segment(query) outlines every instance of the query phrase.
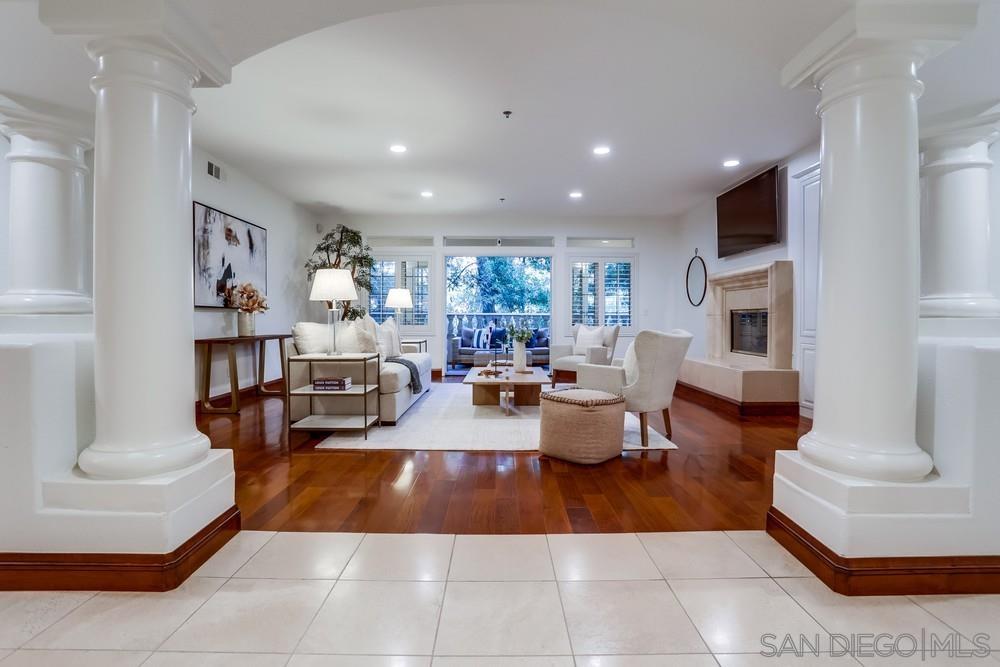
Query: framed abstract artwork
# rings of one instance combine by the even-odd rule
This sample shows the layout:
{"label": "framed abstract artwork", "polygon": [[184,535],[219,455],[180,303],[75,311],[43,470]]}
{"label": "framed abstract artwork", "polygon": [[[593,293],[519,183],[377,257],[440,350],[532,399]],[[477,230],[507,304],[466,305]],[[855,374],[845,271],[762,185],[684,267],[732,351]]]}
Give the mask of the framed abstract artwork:
{"label": "framed abstract artwork", "polygon": [[263,293],[267,295],[267,229],[199,202],[193,202],[194,282],[194,307],[235,308],[235,294],[238,286],[250,282]]}

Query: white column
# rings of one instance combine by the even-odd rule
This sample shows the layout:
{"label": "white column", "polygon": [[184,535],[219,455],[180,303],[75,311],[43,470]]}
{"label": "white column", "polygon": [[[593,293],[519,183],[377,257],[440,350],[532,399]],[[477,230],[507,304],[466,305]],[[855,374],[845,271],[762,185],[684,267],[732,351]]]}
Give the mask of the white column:
{"label": "white column", "polygon": [[887,42],[834,58],[817,70],[812,79],[822,94],[818,109],[822,125],[821,188],[821,260],[817,334],[814,428],[799,441],[799,450],[809,460],[828,469],[860,477],[889,481],[921,480],[932,468],[931,458],[915,442],[919,281],[919,197],[917,100],[923,89],[915,74],[922,55],[909,45]]}
{"label": "white column", "polygon": [[211,447],[208,438],[196,429],[192,391],[194,374],[191,221],[191,127],[194,104],[190,93],[199,69],[185,57],[151,39],[113,37],[94,41],[89,47],[99,69],[91,84],[96,94],[95,173],[94,183],[95,223],[95,372],[97,427],[95,442],[80,454],[79,465],[86,473],[96,477],[133,478],[185,467],[202,459]]}
{"label": "white column", "polygon": [[990,247],[990,171],[992,163],[988,155],[989,145],[999,137],[1000,113],[970,116],[967,110],[951,114],[931,120],[921,131],[921,148],[923,152],[924,204],[921,226],[921,315],[925,317],[1000,317],[1000,303],[990,291],[989,251]]}
{"label": "white column", "polygon": [[9,268],[8,290],[0,296],[0,314],[90,313],[93,304],[84,287],[85,229],[85,177],[88,170],[83,156],[91,144],[88,138],[92,131],[75,119],[65,119],[31,110],[0,97],[0,130],[10,139],[11,147],[6,159],[10,162],[9,247],[7,257]]}

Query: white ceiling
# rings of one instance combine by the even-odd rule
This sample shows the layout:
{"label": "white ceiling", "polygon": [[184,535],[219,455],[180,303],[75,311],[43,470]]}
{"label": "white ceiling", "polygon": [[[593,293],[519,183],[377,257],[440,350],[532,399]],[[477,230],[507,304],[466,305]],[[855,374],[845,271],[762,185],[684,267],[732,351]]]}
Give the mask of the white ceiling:
{"label": "white ceiling", "polygon": [[[849,0],[598,0],[487,3],[476,0],[285,0],[180,0],[220,41],[233,62],[251,56],[233,70],[233,83],[221,89],[196,90],[195,142],[302,204],[359,213],[496,213],[500,196],[508,197],[503,210],[528,215],[675,215],[716,194],[739,177],[816,141],[815,92],[783,90],[777,83],[781,66],[848,6]],[[16,93],[75,108],[93,108],[87,80],[93,69],[78,39],[52,36],[37,20],[34,1],[0,2],[0,92]],[[988,2],[981,10],[981,27],[970,39],[923,68],[926,93],[921,110],[934,112],[1000,95],[1000,5]],[[256,51],[314,27],[376,12],[428,4],[445,5],[374,15],[333,25],[254,55]],[[598,141],[610,143],[614,153],[600,160],[589,152]],[[744,161],[737,171],[722,170],[720,160],[735,154]],[[409,145],[409,153],[397,157],[386,150],[394,141]],[[579,187],[584,199],[571,203],[566,194]],[[430,201],[418,196],[424,188],[436,192]],[[515,112],[508,122],[499,113],[508,108]]]}
{"label": "white ceiling", "polygon": [[[724,21],[717,20],[724,2],[685,3],[670,22],[632,13],[552,6],[492,5],[430,8],[379,15],[333,26],[282,44],[239,64],[228,87],[197,90],[196,142],[225,159],[243,167],[301,203],[358,213],[474,213],[502,210],[521,214],[674,215],[696,205],[737,176],[719,165],[730,154],[745,161],[741,173],[788,155],[819,137],[813,92],[782,90],[777,72],[799,47],[843,10],[844,4],[830,1],[770,0],[743,4]],[[590,151],[598,142],[612,145],[612,155],[597,159]],[[386,148],[397,141],[409,147],[405,156],[392,155]],[[569,191],[582,189],[583,199],[570,202]],[[431,201],[420,198],[422,189],[436,193]],[[515,112],[509,121],[500,113],[507,108]]]}

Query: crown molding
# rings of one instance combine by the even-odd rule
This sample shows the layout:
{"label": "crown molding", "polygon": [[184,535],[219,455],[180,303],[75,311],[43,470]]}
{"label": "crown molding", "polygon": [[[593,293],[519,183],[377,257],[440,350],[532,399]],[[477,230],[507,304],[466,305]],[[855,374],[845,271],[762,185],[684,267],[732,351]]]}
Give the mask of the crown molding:
{"label": "crown molding", "polygon": [[805,47],[781,71],[781,85],[790,88],[813,84],[816,77],[841,58],[861,55],[870,50],[877,50],[893,43],[906,43],[916,48],[924,60],[940,54],[958,42],[974,29],[977,23],[979,0],[859,0],[858,4],[839,18]]}
{"label": "crown molding", "polygon": [[85,114],[49,104],[12,98],[0,93],[0,132],[7,134],[15,133],[38,136],[43,135],[73,142],[88,150],[93,145],[94,125],[93,118]]}
{"label": "crown molding", "polygon": [[81,35],[97,37],[127,37],[148,39],[155,46],[168,49],[191,61],[199,70],[198,87],[220,87],[230,82],[232,63],[225,57],[215,42],[202,27],[183,12],[173,0],[39,0],[39,20],[56,34]]}
{"label": "crown molding", "polygon": [[920,134],[921,147],[945,145],[969,145],[980,142],[993,143],[1000,135],[1000,98],[956,109],[922,119]]}

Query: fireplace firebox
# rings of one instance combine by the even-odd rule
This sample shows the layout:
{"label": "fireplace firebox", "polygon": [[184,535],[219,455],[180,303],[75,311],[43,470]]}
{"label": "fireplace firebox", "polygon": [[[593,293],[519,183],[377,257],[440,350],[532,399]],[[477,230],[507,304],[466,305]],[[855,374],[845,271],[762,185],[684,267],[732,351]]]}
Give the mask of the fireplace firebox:
{"label": "fireplace firebox", "polygon": [[731,324],[731,352],[766,357],[768,352],[768,309],[763,309],[730,310]]}

